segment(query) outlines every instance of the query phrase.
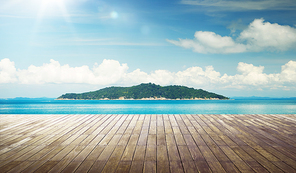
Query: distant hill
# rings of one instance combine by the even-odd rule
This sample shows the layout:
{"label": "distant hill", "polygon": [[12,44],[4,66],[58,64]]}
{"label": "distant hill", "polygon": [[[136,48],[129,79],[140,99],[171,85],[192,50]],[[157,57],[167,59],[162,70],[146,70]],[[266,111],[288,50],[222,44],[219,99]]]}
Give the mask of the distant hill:
{"label": "distant hill", "polygon": [[231,97],[231,99],[238,100],[296,100],[296,97],[262,97],[252,96],[250,97]]}
{"label": "distant hill", "polygon": [[68,99],[74,99],[72,100],[81,99],[89,100],[124,99],[156,99],[160,100],[165,99],[230,99],[226,97],[200,89],[189,88],[185,86],[166,86],[162,87],[162,86],[150,83],[145,84],[143,83],[137,86],[127,87],[109,87],[105,88],[95,91],[78,94],[74,93],[68,93],[56,98],[61,100]]}
{"label": "distant hill", "polygon": [[41,97],[37,98],[23,97],[17,97],[13,98],[0,98],[0,100],[22,100],[26,101],[27,100],[37,100],[35,101],[44,100],[54,100],[55,98]]}

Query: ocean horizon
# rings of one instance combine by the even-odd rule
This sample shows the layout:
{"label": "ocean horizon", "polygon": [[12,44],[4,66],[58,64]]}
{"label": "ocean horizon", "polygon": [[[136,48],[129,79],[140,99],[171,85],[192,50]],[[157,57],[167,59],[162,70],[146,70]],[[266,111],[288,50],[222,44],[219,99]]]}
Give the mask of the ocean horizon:
{"label": "ocean horizon", "polygon": [[256,98],[252,97],[246,98],[241,98],[237,97],[237,99],[223,100],[56,100],[53,98],[37,98],[33,99],[27,98],[0,99],[0,114],[296,114],[296,98]]}

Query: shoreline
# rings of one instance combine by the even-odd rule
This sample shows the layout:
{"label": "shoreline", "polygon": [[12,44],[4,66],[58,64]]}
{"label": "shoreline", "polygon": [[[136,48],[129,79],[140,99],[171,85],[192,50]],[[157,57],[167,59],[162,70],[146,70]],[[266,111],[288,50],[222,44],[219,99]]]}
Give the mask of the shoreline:
{"label": "shoreline", "polygon": [[230,99],[226,99],[212,98],[208,98],[204,99],[200,98],[196,99],[172,99],[160,98],[162,99],[158,98],[150,98],[134,99],[111,99],[107,98],[103,99],[72,99],[62,98],[58,98],[54,100],[232,100]]}

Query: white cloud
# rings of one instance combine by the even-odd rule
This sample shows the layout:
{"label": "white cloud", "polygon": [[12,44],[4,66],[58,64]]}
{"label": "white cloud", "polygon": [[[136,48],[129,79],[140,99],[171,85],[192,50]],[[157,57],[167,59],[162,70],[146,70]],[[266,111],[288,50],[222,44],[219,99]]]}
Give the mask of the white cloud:
{"label": "white cloud", "polygon": [[268,75],[263,73],[264,67],[262,66],[257,67],[251,64],[240,62],[238,65],[237,70],[242,74],[238,74],[234,76],[233,84],[246,85],[257,86],[264,85],[268,84],[269,80],[269,76]]}
{"label": "white cloud", "polygon": [[126,75],[128,68],[127,64],[123,64],[121,65],[118,61],[114,60],[108,60],[104,59],[102,63],[99,66],[95,67],[94,68],[94,74],[93,83],[98,84],[105,85],[115,83],[120,80],[121,80],[125,73]]}
{"label": "white cloud", "polygon": [[16,74],[16,70],[14,62],[12,62],[7,58],[0,60],[0,84],[3,83],[12,83],[17,81]]}
{"label": "white cloud", "polygon": [[71,67],[68,65],[63,65],[62,67],[58,61],[50,60],[50,64],[44,64],[39,67],[32,65],[27,69],[18,71],[19,82],[23,84],[34,84],[55,83],[59,84],[64,83],[84,83],[91,84],[106,85],[115,83],[121,79],[123,74],[125,74],[128,69],[127,64],[120,65],[119,61],[111,60],[105,60],[99,65],[95,64],[92,70],[87,66],[75,67]]}
{"label": "white cloud", "polygon": [[33,65],[29,66],[28,69],[20,70],[18,70],[19,82],[23,84],[35,84],[54,83],[88,83],[91,81],[90,79],[92,75],[93,75],[88,66],[74,67],[70,67],[69,65],[65,65],[61,66],[58,61],[50,60],[50,64],[43,64],[42,66],[38,67],[37,67]]}
{"label": "white cloud", "polygon": [[34,84],[84,84],[104,86],[117,85],[121,85],[128,86],[137,84],[150,82],[162,85],[181,85],[192,86],[197,88],[218,89],[228,88],[247,89],[252,89],[256,90],[261,89],[295,89],[296,79],[296,61],[290,61],[282,66],[281,73],[269,74],[264,73],[264,66],[256,66],[242,62],[238,63],[237,69],[238,74],[232,75],[222,74],[219,72],[215,71],[214,67],[208,66],[204,69],[200,67],[190,67],[182,71],[175,72],[171,72],[167,70],[158,70],[154,71],[149,74],[138,69],[128,73],[128,64],[121,64],[115,60],[105,60],[100,64],[95,64],[93,68],[91,69],[86,65],[78,67],[71,67],[68,65],[61,65],[58,61],[50,60],[50,63],[46,63],[41,66],[30,65],[27,69],[20,69],[16,70],[14,63],[7,59],[2,59],[0,62],[0,83]]}
{"label": "white cloud", "polygon": [[291,48],[295,48],[296,44],[296,28],[295,28],[288,26],[283,26],[276,23],[272,24],[268,22],[264,22],[264,20],[262,19],[255,19],[249,26],[249,27],[240,33],[239,40],[247,41],[247,44],[249,51],[260,51],[265,49],[276,50],[284,51],[289,49]]}
{"label": "white cloud", "polygon": [[197,31],[194,36],[195,37],[193,40],[187,39],[179,39],[179,41],[171,40],[166,40],[169,42],[178,46],[180,46],[188,49],[192,48],[194,52],[203,53],[236,53],[245,52],[246,50],[246,46],[242,44],[238,43],[235,43],[233,39],[229,36],[225,36],[223,37],[213,32],[203,31]]}
{"label": "white cloud", "polygon": [[242,31],[237,39],[235,41],[232,37],[226,36],[222,36],[213,32],[205,31],[197,31],[194,35],[195,39],[179,39],[178,41],[174,40],[166,40],[174,45],[189,49],[193,49],[194,52],[203,53],[220,53],[224,54],[231,53],[254,52],[267,50],[272,51],[284,51],[290,49],[296,48],[296,28],[293,27],[280,25],[276,23],[272,24],[261,19],[255,19],[248,27],[248,28]]}
{"label": "white cloud", "polygon": [[281,82],[286,82],[291,83],[295,85],[296,83],[296,61],[289,61],[288,63],[282,66],[282,70],[280,74],[279,75],[279,80],[283,81]]}

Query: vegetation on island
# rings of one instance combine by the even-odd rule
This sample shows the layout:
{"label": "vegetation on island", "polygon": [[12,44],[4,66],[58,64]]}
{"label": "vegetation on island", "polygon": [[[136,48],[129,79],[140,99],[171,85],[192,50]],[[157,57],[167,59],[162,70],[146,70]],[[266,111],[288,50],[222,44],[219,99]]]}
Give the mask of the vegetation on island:
{"label": "vegetation on island", "polygon": [[143,83],[137,86],[127,87],[113,87],[115,86],[105,88],[95,91],[77,94],[75,93],[68,93],[61,96],[56,99],[71,99],[75,100],[76,99],[93,100],[116,99],[230,99],[226,97],[200,89],[188,88],[190,87],[176,85],[172,86],[162,86],[150,83],[145,84]]}

